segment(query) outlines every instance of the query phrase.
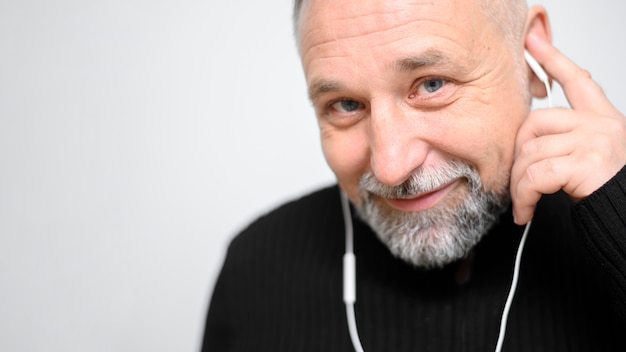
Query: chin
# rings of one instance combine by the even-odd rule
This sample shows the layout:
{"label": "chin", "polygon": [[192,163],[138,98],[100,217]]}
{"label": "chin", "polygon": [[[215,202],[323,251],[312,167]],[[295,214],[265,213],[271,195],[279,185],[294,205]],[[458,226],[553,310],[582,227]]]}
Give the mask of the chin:
{"label": "chin", "polygon": [[[510,201],[507,188],[489,192],[483,188],[479,175],[474,169],[466,165],[461,167],[453,164],[453,168],[461,170],[467,182],[432,207],[423,210],[411,212],[403,211],[394,208],[365,188],[361,187],[360,201],[357,207],[359,215],[372,229],[383,243],[388,247],[392,254],[412,265],[422,268],[434,268],[441,267],[464,258],[497,221],[499,217],[507,208]],[[410,189],[405,185],[400,185],[399,189]],[[459,176],[454,172],[453,177]]]}

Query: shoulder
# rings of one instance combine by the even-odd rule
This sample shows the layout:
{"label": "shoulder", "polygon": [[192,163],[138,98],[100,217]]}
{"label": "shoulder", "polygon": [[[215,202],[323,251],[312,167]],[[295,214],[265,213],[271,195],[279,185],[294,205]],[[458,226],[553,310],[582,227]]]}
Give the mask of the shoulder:
{"label": "shoulder", "polygon": [[343,220],[341,210],[339,188],[335,185],[312,192],[296,199],[289,201],[261,216],[249,225],[231,241],[229,248],[229,255],[235,255],[256,256],[273,252],[299,249],[304,250],[303,246],[324,245],[324,241],[333,240],[334,234],[343,230]]}
{"label": "shoulder", "polygon": [[[341,262],[343,246],[343,223],[338,186],[333,186],[316,191],[288,202],[270,211],[254,221],[231,241],[220,273],[214,288],[205,329],[204,350],[227,350],[225,346],[247,346],[248,341],[243,337],[262,339],[293,328],[294,316],[306,316],[309,312],[307,303],[319,301],[323,296],[330,303],[341,283]],[[241,351],[251,349],[242,347]]]}
{"label": "shoulder", "polygon": [[[257,302],[284,302],[289,299],[286,292],[317,292],[316,281],[307,279],[311,277],[333,277],[341,272],[341,263],[344,247],[344,226],[338,188],[334,186],[317,191],[286,203],[258,218],[232,240],[228,248],[225,260],[215,288],[216,295],[223,297],[235,292],[246,299],[240,300],[253,305]],[[231,301],[230,297],[216,300]],[[284,292],[285,287],[291,288]]]}
{"label": "shoulder", "polygon": [[333,208],[339,209],[339,205],[340,195],[338,186],[335,185],[323,188],[289,201],[268,212],[260,217],[248,227],[253,228],[264,225],[284,222],[285,220],[297,218],[303,220],[317,219]]}

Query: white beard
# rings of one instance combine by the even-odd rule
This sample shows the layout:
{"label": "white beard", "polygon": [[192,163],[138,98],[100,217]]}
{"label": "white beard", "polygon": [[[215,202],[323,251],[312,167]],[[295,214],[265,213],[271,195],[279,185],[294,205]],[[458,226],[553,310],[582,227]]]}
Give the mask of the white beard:
{"label": "white beard", "polygon": [[[395,256],[418,267],[429,268],[440,267],[465,257],[497,220],[499,215],[505,210],[509,202],[509,197],[506,188],[495,191],[485,191],[478,173],[470,164],[459,162],[449,162],[435,169],[420,169],[400,186],[390,186],[382,184],[370,173],[363,175],[359,183],[360,193],[360,204],[357,208],[360,216],[374,231]],[[459,178],[466,180],[468,194],[455,205],[447,205],[443,202],[423,211],[407,212],[394,209],[372,195],[384,198],[400,198],[433,190]]]}

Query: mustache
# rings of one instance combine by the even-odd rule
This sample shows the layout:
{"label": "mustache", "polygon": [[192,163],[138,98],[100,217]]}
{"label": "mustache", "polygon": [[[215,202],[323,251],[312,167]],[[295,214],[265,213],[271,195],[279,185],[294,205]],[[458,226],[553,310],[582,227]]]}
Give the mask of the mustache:
{"label": "mustache", "polygon": [[381,183],[370,171],[362,175],[359,181],[359,190],[385,198],[406,198],[418,194],[431,192],[459,178],[463,178],[467,179],[471,193],[481,187],[481,182],[480,177],[475,167],[468,163],[457,161],[448,161],[438,166],[426,168],[420,167],[402,183],[398,185],[392,186]]}

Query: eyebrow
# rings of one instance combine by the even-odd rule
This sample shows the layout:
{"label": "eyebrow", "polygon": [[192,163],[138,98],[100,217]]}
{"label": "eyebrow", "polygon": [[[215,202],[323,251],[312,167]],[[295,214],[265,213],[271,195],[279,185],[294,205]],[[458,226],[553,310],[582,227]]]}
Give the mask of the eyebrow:
{"label": "eyebrow", "polygon": [[451,60],[442,51],[432,49],[418,55],[399,59],[395,62],[394,67],[397,71],[404,72],[410,72],[427,67],[438,66],[444,66],[450,64]]}
{"label": "eyebrow", "polygon": [[[431,49],[415,56],[411,56],[399,59],[394,62],[393,66],[396,71],[403,72],[411,72],[428,67],[437,66],[443,66],[450,65],[452,60],[439,50]],[[343,88],[342,84],[334,80],[314,79],[309,86],[308,93],[309,98],[313,103],[321,96],[326,93],[339,91]]]}
{"label": "eyebrow", "polygon": [[308,91],[309,98],[313,103],[320,96],[326,93],[338,91],[342,87],[340,83],[332,80],[314,79],[310,85]]}

